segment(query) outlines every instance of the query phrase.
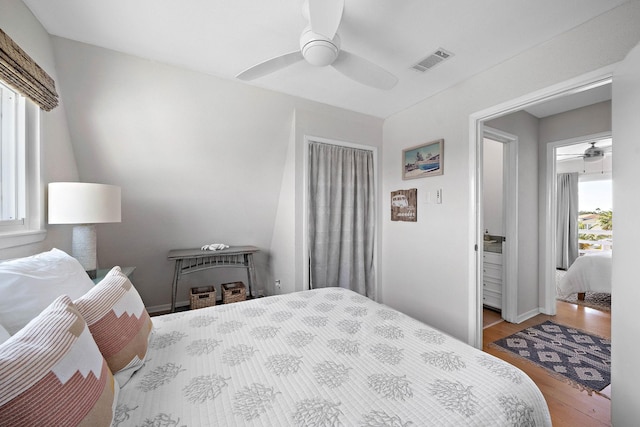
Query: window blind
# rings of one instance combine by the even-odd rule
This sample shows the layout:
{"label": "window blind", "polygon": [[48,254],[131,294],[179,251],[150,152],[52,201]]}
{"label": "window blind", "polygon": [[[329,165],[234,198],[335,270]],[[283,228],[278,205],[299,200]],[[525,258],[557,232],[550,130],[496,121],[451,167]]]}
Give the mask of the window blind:
{"label": "window blind", "polygon": [[41,107],[44,111],[50,111],[58,105],[58,95],[55,88],[55,83],[53,79],[3,31],[0,28],[0,78]]}

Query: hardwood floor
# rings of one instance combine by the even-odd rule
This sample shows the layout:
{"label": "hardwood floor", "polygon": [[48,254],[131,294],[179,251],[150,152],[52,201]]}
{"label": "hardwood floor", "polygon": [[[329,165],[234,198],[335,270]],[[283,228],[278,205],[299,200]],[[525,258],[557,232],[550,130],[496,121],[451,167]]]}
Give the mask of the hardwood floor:
{"label": "hardwood floor", "polygon": [[541,314],[520,324],[513,324],[506,322],[501,322],[485,329],[483,335],[483,350],[520,368],[531,377],[541,390],[546,400],[550,410],[552,421],[554,427],[570,426],[611,426],[610,399],[603,395],[595,392],[590,395],[585,391],[581,391],[566,382],[557,379],[548,374],[546,370],[532,363],[495,348],[489,347],[489,343],[505,337],[528,327],[549,320],[553,320],[559,323],[587,331],[599,336],[610,339],[611,333],[611,317],[610,313],[559,301],[557,305],[557,316],[550,316]]}
{"label": "hardwood floor", "polygon": [[491,309],[483,308],[483,329],[494,325],[502,321],[503,321],[501,317],[501,313],[497,311]]}

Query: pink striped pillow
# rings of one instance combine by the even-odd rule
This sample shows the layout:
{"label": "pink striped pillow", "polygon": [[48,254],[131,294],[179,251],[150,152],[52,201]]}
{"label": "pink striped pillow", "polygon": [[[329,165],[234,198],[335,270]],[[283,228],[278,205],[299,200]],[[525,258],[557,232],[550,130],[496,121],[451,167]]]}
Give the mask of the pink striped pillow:
{"label": "pink striped pillow", "polygon": [[121,272],[120,267],[114,267],[95,287],[74,302],[80,312],[83,316],[101,352],[121,387],[125,385],[132,375],[143,365],[147,350],[152,324],[143,302],[135,288],[126,275]]}
{"label": "pink striped pillow", "polygon": [[67,296],[61,296],[22,329],[0,346],[0,426],[75,426],[79,425],[110,426],[113,419],[119,389],[83,318]]}

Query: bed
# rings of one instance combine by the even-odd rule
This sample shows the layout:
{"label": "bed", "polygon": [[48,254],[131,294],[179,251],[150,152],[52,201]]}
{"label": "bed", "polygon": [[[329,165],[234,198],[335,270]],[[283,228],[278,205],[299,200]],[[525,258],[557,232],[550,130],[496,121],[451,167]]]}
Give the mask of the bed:
{"label": "bed", "polygon": [[146,363],[120,391],[114,426],[155,425],[160,422],[176,425],[302,425],[306,426],[371,425],[473,425],[550,425],[549,413],[541,393],[529,378],[516,368],[389,308],[348,290],[328,288],[270,297],[153,318],[154,330]]}
{"label": "bed", "polygon": [[[339,288],[327,288],[261,298],[149,318],[134,287],[116,266],[102,282],[74,301],[64,294],[0,346],[0,425],[83,425],[70,419],[72,415],[87,425],[138,426],[425,426],[551,426],[550,416],[544,397],[529,377],[517,368],[392,309],[353,292]],[[71,357],[41,368],[54,357],[45,346],[59,347],[68,338]],[[140,345],[132,347],[134,356],[122,360],[128,346],[113,350],[113,341],[129,333]],[[90,383],[74,391],[51,390],[51,371],[60,381]],[[40,349],[38,361],[16,353],[21,342]],[[20,376],[7,374],[15,365],[25,370]],[[44,390],[57,398],[40,403]],[[53,323],[62,325],[60,331],[48,330]],[[78,345],[87,346],[78,360]],[[124,318],[129,326],[117,326]],[[109,310],[95,309],[104,304]]]}
{"label": "bed", "polygon": [[558,284],[558,293],[561,297],[576,293],[584,299],[584,293],[588,292],[611,293],[611,289],[612,259],[611,252],[605,252],[601,253],[589,253],[577,258],[567,271]]}

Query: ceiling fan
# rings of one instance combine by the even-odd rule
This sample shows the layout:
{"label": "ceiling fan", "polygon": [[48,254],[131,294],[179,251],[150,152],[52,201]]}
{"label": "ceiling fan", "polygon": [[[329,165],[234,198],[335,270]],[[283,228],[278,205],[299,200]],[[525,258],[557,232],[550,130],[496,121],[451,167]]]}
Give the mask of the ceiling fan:
{"label": "ceiling fan", "polygon": [[340,49],[340,38],[337,31],[341,21],[344,7],[344,0],[305,0],[303,7],[303,16],[308,20],[309,24],[303,31],[300,37],[300,50],[284,54],[255,65],[241,72],[236,77],[242,80],[252,80],[277,71],[302,60],[306,60],[309,64],[321,67],[330,66],[351,79],[368,86],[387,90],[393,88],[399,80],[395,76],[381,67],[363,58],[349,52]]}
{"label": "ceiling fan", "polygon": [[582,158],[586,162],[594,162],[603,159],[605,155],[611,152],[611,146],[601,147],[597,147],[594,145],[598,142],[590,142],[591,146],[586,149],[583,153],[569,153],[557,154],[557,156],[567,156],[560,160],[568,160],[572,158]]}

